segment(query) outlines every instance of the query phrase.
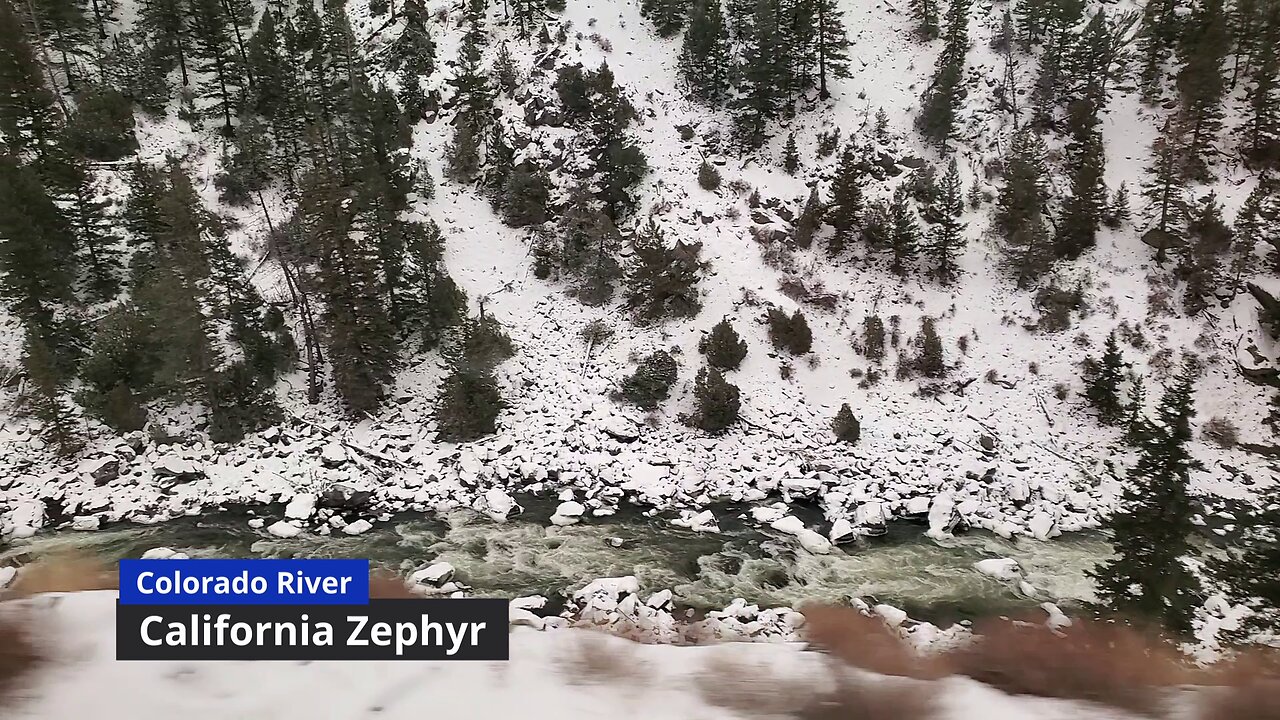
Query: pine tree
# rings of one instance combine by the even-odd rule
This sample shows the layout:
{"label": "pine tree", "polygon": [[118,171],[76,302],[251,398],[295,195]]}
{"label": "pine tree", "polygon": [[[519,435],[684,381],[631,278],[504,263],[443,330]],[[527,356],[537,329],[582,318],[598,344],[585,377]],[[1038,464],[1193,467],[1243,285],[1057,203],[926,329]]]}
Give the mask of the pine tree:
{"label": "pine tree", "polygon": [[1192,616],[1200,590],[1200,582],[1185,563],[1195,552],[1189,541],[1194,505],[1187,488],[1191,470],[1199,466],[1185,447],[1192,438],[1190,419],[1194,415],[1192,369],[1187,367],[1168,386],[1156,411],[1157,420],[1148,427],[1149,435],[1140,442],[1138,463],[1129,471],[1120,511],[1111,520],[1115,558],[1097,567],[1092,574],[1098,585],[1099,594],[1114,610],[1158,621],[1173,633],[1190,633]]}
{"label": "pine tree", "polygon": [[658,350],[643,358],[634,372],[622,380],[620,393],[623,398],[645,410],[654,410],[670,396],[670,389],[677,379],[678,366],[674,358],[665,350]]}
{"label": "pine tree", "polygon": [[719,370],[737,370],[748,351],[747,346],[727,319],[722,319],[709,333],[701,338],[699,342],[699,352],[705,355],[708,365]]}
{"label": "pine tree", "polygon": [[527,40],[531,35],[534,29],[545,17],[550,3],[546,0],[514,0],[511,4],[511,12],[516,22],[520,38]]}
{"label": "pine tree", "polygon": [[1187,181],[1180,158],[1181,152],[1181,134],[1176,125],[1167,120],[1161,133],[1152,144],[1152,161],[1147,170],[1147,178],[1142,187],[1142,194],[1148,204],[1147,212],[1151,227],[1143,237],[1144,242],[1157,249],[1156,262],[1163,262],[1168,249],[1181,246],[1185,241],[1186,186]]}
{"label": "pine tree", "polygon": [[221,0],[190,0],[190,29],[192,44],[192,55],[197,61],[197,69],[212,75],[202,92],[215,95],[219,114],[223,117],[223,134],[229,137],[234,134],[232,118],[239,93],[246,87],[247,79],[241,58],[233,45],[232,30],[235,20],[231,18]]}
{"label": "pine tree", "polygon": [[816,185],[811,188],[807,199],[796,222],[793,241],[796,246],[805,249],[811,246],[815,235],[819,230],[824,212],[824,208]]}
{"label": "pine tree", "polygon": [[163,114],[169,98],[170,91],[165,73],[150,59],[153,53],[151,48],[137,32],[122,32],[114,35],[101,61],[104,84],[110,85],[145,112],[154,116]]}
{"label": "pine tree", "polygon": [[1200,0],[1197,9],[1188,23],[1182,51],[1183,66],[1177,77],[1177,86],[1181,97],[1184,126],[1189,136],[1186,144],[1181,147],[1185,171],[1192,180],[1205,180],[1209,178],[1207,156],[1216,153],[1216,137],[1222,126],[1222,100],[1226,88],[1222,70],[1229,43],[1223,0]]}
{"label": "pine tree", "polygon": [[1015,135],[1005,162],[1003,182],[997,199],[995,226],[1005,241],[1005,253],[1020,287],[1026,288],[1048,270],[1052,259],[1052,249],[1044,218],[1048,200],[1047,173],[1044,142],[1030,130],[1025,128]]}
{"label": "pine tree", "polygon": [[731,63],[728,47],[727,32],[719,0],[694,0],[689,17],[689,26],[685,33],[678,68],[681,76],[689,86],[694,96],[700,100],[713,104],[721,102],[728,95]]}
{"label": "pine tree", "polygon": [[662,229],[651,220],[637,230],[632,240],[633,257],[627,273],[627,301],[629,306],[635,309],[641,319],[650,321],[668,318],[687,318],[696,316],[701,307],[698,284],[707,264],[699,259],[701,244],[688,245],[680,241],[668,248]]}
{"label": "pine tree", "polygon": [[946,21],[945,45],[938,59],[937,67],[933,81],[924,94],[920,114],[916,119],[916,127],[926,139],[939,146],[944,145],[953,135],[954,118],[969,47],[968,32],[968,13],[971,0],[950,0]]}
{"label": "pine tree", "polygon": [[937,0],[910,0],[909,7],[911,17],[915,23],[917,36],[923,40],[931,40],[937,38],[940,31]]}
{"label": "pine tree", "polygon": [[[120,160],[137,151],[138,145],[134,132],[134,120],[133,107],[127,98],[114,88],[98,85],[85,85],[77,96],[77,104],[63,131],[63,140],[69,155],[74,155],[84,159],[108,162]],[[72,170],[71,177],[75,177],[76,170]]]}
{"label": "pine tree", "polygon": [[787,57],[781,48],[780,37],[778,0],[756,0],[752,14],[743,34],[745,43],[739,73],[739,90],[736,104],[738,140],[747,147],[759,147],[766,138],[768,125],[776,116],[784,97],[782,92],[787,86]]}
{"label": "pine tree", "polygon": [[1123,422],[1125,442],[1134,447],[1139,446],[1149,434],[1150,423],[1145,414],[1146,397],[1144,380],[1142,376],[1133,374],[1131,378],[1130,390],[1125,403],[1125,414]]}
{"label": "pine tree", "polygon": [[1241,149],[1251,165],[1264,168],[1280,168],[1280,46],[1280,3],[1266,0],[1264,18],[1260,18],[1261,30],[1254,26],[1243,29],[1238,33],[1237,48],[1244,38],[1257,38],[1257,44],[1251,60],[1246,94],[1248,109],[1241,131]]}
{"label": "pine tree", "polygon": [[698,176],[698,185],[705,190],[712,191],[719,189],[722,181],[721,175],[714,165],[704,159],[699,167]]}
{"label": "pine tree", "polygon": [[602,63],[588,78],[591,89],[591,109],[585,124],[590,143],[586,153],[597,174],[597,196],[603,204],[606,215],[614,222],[634,208],[634,201],[629,191],[647,172],[646,160],[638,145],[628,136],[627,129],[635,118],[636,111],[614,80],[613,74],[606,63]]}
{"label": "pine tree", "polygon": [[65,396],[64,376],[58,369],[56,359],[40,337],[28,336],[22,362],[26,378],[27,393],[25,399],[25,404],[33,415],[42,423],[45,437],[59,455],[72,456],[83,447],[79,422]]}
{"label": "pine tree", "polygon": [[508,178],[502,194],[501,209],[504,222],[512,227],[521,227],[531,225],[539,225],[547,221],[548,217],[547,205],[549,201],[550,179],[545,171],[522,162],[513,169]]}
{"label": "pine tree", "polygon": [[850,45],[841,12],[835,0],[812,0],[814,6],[813,11],[816,16],[816,25],[814,36],[816,47],[819,83],[819,97],[823,100],[829,99],[831,95],[828,85],[828,78],[850,78],[850,59],[848,54]]}
{"label": "pine tree", "polygon": [[191,54],[191,41],[188,20],[191,11],[185,0],[149,0],[139,5],[138,26],[151,48],[150,60],[159,72],[166,73],[177,67],[180,71],[181,85],[186,88],[191,80],[188,65]]}
{"label": "pine tree", "polygon": [[78,248],[72,228],[33,169],[19,165],[10,155],[0,155],[0,282],[10,310],[22,322],[30,342],[39,342],[47,353],[56,372],[66,376],[79,352],[81,329],[74,310],[76,301],[73,285],[78,269]]}
{"label": "pine tree", "polygon": [[728,382],[719,371],[711,367],[703,367],[696,376],[694,393],[697,405],[695,413],[686,418],[686,422],[712,435],[717,435],[722,433],[738,420],[740,408],[740,392],[738,387]]}
{"label": "pine tree", "polygon": [[652,23],[660,36],[665,38],[673,36],[683,27],[686,15],[689,9],[689,0],[641,0],[640,6],[641,14]]}
{"label": "pine tree", "polygon": [[940,185],[933,209],[929,214],[936,219],[926,250],[934,261],[936,276],[943,285],[948,285],[958,277],[957,256],[966,244],[963,234],[966,225],[959,220],[964,208],[958,167],[953,157]]}
{"label": "pine tree", "polygon": [[894,192],[892,202],[889,209],[891,226],[890,243],[892,254],[891,270],[899,275],[905,275],[909,263],[917,256],[918,248],[919,228],[915,214],[910,205],[909,190],[906,184],[900,184]]}
{"label": "pine tree", "polygon": [[860,423],[854,415],[848,403],[843,403],[832,422],[832,431],[837,441],[855,445],[860,437]]}
{"label": "pine tree", "polygon": [[1131,214],[1129,203],[1129,194],[1126,181],[1122,181],[1111,197],[1103,215],[1103,223],[1112,228],[1118,228],[1130,220]]}
{"label": "pine tree", "polygon": [[1184,5],[1184,0],[1153,0],[1144,6],[1138,39],[1139,71],[1139,83],[1143,100],[1153,105],[1163,91],[1165,65],[1181,35],[1180,7]]}
{"label": "pine tree", "polygon": [[799,159],[795,136],[794,132],[788,135],[783,154],[783,166],[788,175],[794,175],[799,168]]}
{"label": "pine tree", "polygon": [[579,186],[572,190],[559,224],[562,241],[560,260],[560,268],[577,277],[577,296],[584,304],[598,305],[608,301],[612,296],[615,282],[622,274],[618,259],[622,241],[615,226],[608,216],[600,210],[596,202],[585,187]]}
{"label": "pine tree", "polygon": [[1210,193],[1201,203],[1188,224],[1188,242],[1180,254],[1178,270],[1180,276],[1186,283],[1184,295],[1184,310],[1190,315],[1197,314],[1208,307],[1210,297],[1224,285],[1223,259],[1232,247],[1233,231],[1222,218],[1221,208],[1215,193]]}
{"label": "pine tree", "polygon": [[1102,358],[1098,361],[1091,357],[1086,357],[1083,363],[1083,380],[1085,387],[1084,396],[1088,402],[1098,413],[1101,421],[1108,424],[1120,422],[1124,409],[1120,397],[1120,387],[1124,379],[1124,360],[1117,341],[1116,335],[1113,330],[1107,337]]}
{"label": "pine tree", "polygon": [[1068,172],[1071,182],[1071,194],[1064,202],[1055,242],[1055,252],[1058,257],[1075,258],[1096,244],[1096,234],[1103,217],[1106,204],[1106,189],[1103,178],[1105,171],[1105,153],[1095,107],[1090,99],[1073,101],[1070,109],[1069,126],[1071,140],[1066,150]]}
{"label": "pine tree", "polygon": [[1248,641],[1253,633],[1270,631],[1280,620],[1280,499],[1274,489],[1268,489],[1258,501],[1259,510],[1251,513],[1247,524],[1228,550],[1227,555],[1213,566],[1211,574],[1225,586],[1229,598],[1250,608],[1254,612],[1243,620],[1241,627],[1229,633],[1232,640]]}
{"label": "pine tree", "polygon": [[827,210],[827,221],[831,224],[835,231],[828,245],[828,253],[834,256],[841,253],[847,245],[855,228],[860,223],[864,204],[862,185],[865,181],[857,151],[853,143],[849,143],[841,153],[831,188],[832,197]]}
{"label": "pine tree", "polygon": [[449,81],[454,90],[452,105],[456,113],[453,123],[460,134],[465,128],[476,137],[480,136],[490,120],[493,98],[492,90],[487,72],[482,63],[483,52],[486,44],[483,11],[469,6],[464,15],[466,26],[453,74]]}
{"label": "pine tree", "polygon": [[0,129],[7,151],[20,160],[34,160],[41,180],[47,183],[57,179],[63,151],[58,142],[58,129],[62,119],[55,105],[54,96],[45,85],[44,74],[18,17],[9,3],[0,3],[0,99]]}
{"label": "pine tree", "polygon": [[77,260],[85,275],[85,286],[91,299],[98,302],[114,299],[121,286],[121,259],[120,238],[112,218],[107,213],[108,201],[103,198],[92,174],[87,168],[78,163],[76,169],[79,179],[72,195],[64,210],[66,221],[75,237],[79,253]]}
{"label": "pine tree", "polygon": [[798,309],[790,315],[777,308],[770,308],[767,314],[769,337],[771,342],[775,348],[784,349],[792,355],[802,355],[809,352],[812,347],[812,333],[802,312]]}
{"label": "pine tree", "polygon": [[1057,126],[1054,111],[1061,93],[1066,85],[1065,78],[1071,71],[1069,54],[1072,43],[1078,37],[1074,31],[1082,16],[1083,4],[1074,0],[1068,0],[1061,2],[1047,2],[1041,19],[1040,28],[1043,44],[1040,56],[1039,71],[1032,93],[1033,115],[1032,123],[1043,130]]}

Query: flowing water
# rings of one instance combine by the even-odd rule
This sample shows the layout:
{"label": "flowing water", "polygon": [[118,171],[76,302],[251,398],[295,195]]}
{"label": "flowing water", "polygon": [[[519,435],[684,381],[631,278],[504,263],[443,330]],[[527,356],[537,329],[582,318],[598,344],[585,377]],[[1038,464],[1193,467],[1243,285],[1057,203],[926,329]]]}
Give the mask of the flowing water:
{"label": "flowing water", "polygon": [[[1110,553],[1102,534],[1081,533],[1047,542],[1028,540],[1007,541],[985,533],[965,533],[940,544],[924,536],[919,525],[894,524],[886,536],[840,547],[829,556],[810,555],[790,538],[744,524],[745,507],[714,507],[724,532],[717,534],[696,533],[631,510],[564,528],[546,525],[547,505],[531,501],[525,514],[500,524],[466,510],[443,517],[404,515],[379,524],[361,537],[307,535],[283,540],[248,526],[244,512],[209,514],[148,526],[123,524],[88,533],[65,531],[42,535],[0,551],[0,565],[13,558],[65,551],[95,555],[109,561],[141,555],[146,549],[165,546],[199,557],[367,557],[377,565],[403,571],[444,560],[457,568],[456,580],[472,586],[477,595],[508,596],[543,594],[553,599],[598,577],[637,575],[644,590],[672,589],[683,604],[704,610],[724,607],[737,597],[762,605],[797,605],[805,601],[838,601],[857,596],[902,607],[914,617],[939,621],[1030,608],[1045,598],[1072,604],[1093,599],[1086,571]],[[1044,598],[1030,599],[1011,586],[974,571],[973,563],[991,557],[1014,557],[1022,566],[1028,581],[1043,592]]]}

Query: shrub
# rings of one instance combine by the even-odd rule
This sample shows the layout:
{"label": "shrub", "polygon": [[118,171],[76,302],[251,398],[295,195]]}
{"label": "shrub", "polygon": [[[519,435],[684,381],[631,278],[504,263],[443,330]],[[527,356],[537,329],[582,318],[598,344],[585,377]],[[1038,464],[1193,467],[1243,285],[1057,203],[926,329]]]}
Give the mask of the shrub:
{"label": "shrub", "polygon": [[712,367],[722,370],[737,370],[748,352],[747,346],[727,319],[723,319],[713,327],[711,331],[699,341],[698,351],[705,355],[708,364]]}
{"label": "shrub", "polygon": [[701,164],[698,173],[698,183],[701,188],[710,191],[716,190],[720,187],[722,180],[720,173],[711,163],[704,159]]}
{"label": "shrub", "polygon": [[0,669],[0,708],[4,705],[8,696],[16,690],[21,682],[44,662],[45,657],[32,635],[32,618],[16,613],[11,606],[8,610],[0,609]]}
{"label": "shrub", "polygon": [[1170,649],[1150,641],[1131,628],[1115,623],[1077,619],[1059,638],[1043,626],[1001,620],[983,624],[977,628],[978,637],[972,644],[950,655],[955,671],[1008,693],[1089,701],[1155,717],[1161,712],[1160,689],[1179,680],[1179,673]]}
{"label": "shrub", "polygon": [[878,315],[872,315],[865,318],[863,322],[863,348],[865,356],[874,362],[879,362],[884,358],[885,344],[885,326],[883,321]]}
{"label": "shrub", "polygon": [[803,629],[804,639],[812,645],[848,665],[879,674],[920,678],[937,678],[945,674],[941,665],[934,660],[918,656],[892,632],[880,618],[866,615],[850,607],[822,605],[806,605],[801,608],[805,618]]}
{"label": "shrub", "polygon": [[457,442],[473,440],[496,432],[496,417],[506,405],[489,367],[459,364],[443,382],[436,404],[435,414],[439,440]]}
{"label": "shrub", "polygon": [[812,346],[812,334],[803,313],[798,309],[788,317],[781,309],[771,308],[768,312],[769,337],[775,348],[784,349],[793,355],[800,355],[809,352]]}
{"label": "shrub", "polygon": [[1211,442],[1224,449],[1235,447],[1239,443],[1238,429],[1231,420],[1220,416],[1214,416],[1204,423],[1201,430],[1201,435],[1204,440]]}
{"label": "shrub", "polygon": [[860,423],[854,415],[848,403],[843,403],[832,422],[832,431],[838,441],[856,445],[860,437]]}
{"label": "shrub", "polygon": [[98,161],[115,161],[126,157],[137,151],[138,145],[134,132],[135,123],[132,104],[122,93],[112,87],[95,85],[81,92],[77,99],[77,106],[65,128],[67,143],[76,154]]}
{"label": "shrub", "polygon": [[947,371],[945,364],[942,342],[936,331],[935,323],[932,318],[923,318],[921,324],[921,330],[916,339],[917,351],[914,364],[914,370],[925,377],[932,378],[939,378],[944,376]]}
{"label": "shrub", "polygon": [[736,386],[728,382],[716,368],[705,367],[700,370],[696,379],[694,392],[697,403],[696,414],[683,418],[687,423],[711,434],[719,434],[738,420],[740,405],[740,391]]}
{"label": "shrub", "polygon": [[674,358],[666,351],[660,350],[652,353],[642,360],[636,370],[622,381],[621,395],[628,401],[644,409],[655,409],[663,401],[669,397],[671,387],[677,379],[678,367]]}

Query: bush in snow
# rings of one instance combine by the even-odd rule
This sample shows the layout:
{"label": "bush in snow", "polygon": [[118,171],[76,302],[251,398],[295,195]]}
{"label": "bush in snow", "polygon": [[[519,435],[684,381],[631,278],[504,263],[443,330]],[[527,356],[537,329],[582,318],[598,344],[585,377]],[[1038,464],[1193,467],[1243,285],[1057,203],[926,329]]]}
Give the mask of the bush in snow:
{"label": "bush in snow", "polygon": [[771,308],[768,312],[767,318],[770,339],[775,348],[787,350],[791,355],[799,355],[809,352],[812,346],[812,333],[802,312],[798,309],[789,316],[781,310],[776,308]]}
{"label": "bush in snow", "polygon": [[504,186],[501,198],[501,212],[504,222],[511,227],[520,227],[539,224],[547,221],[547,204],[549,197],[549,178],[545,172],[523,163],[513,169]]}
{"label": "bush in snow", "polygon": [[848,403],[844,402],[832,422],[832,431],[838,441],[856,445],[860,437],[860,423],[853,413]]}
{"label": "bush in snow", "polygon": [[719,434],[738,420],[740,405],[740,392],[738,387],[728,382],[716,368],[705,367],[700,370],[696,379],[694,392],[697,402],[696,413],[682,418],[686,423],[699,428],[711,434]]}
{"label": "bush in snow", "polygon": [[653,409],[669,397],[671,387],[677,379],[678,366],[674,358],[666,351],[660,350],[652,353],[642,360],[636,370],[622,381],[621,395],[628,401],[644,409]]}
{"label": "bush in snow", "polygon": [[878,315],[872,315],[865,318],[863,324],[863,353],[870,361],[879,362],[884,358],[886,331],[883,320]]}
{"label": "bush in snow", "polygon": [[707,362],[711,367],[723,370],[737,370],[747,353],[747,346],[727,319],[723,319],[713,327],[711,331],[699,341],[699,351],[706,356]]}
{"label": "bush in snow", "polygon": [[719,188],[721,184],[721,176],[718,170],[710,163],[704,159],[699,168],[698,175],[698,182],[699,186],[706,190],[713,191]]}
{"label": "bush in snow", "polygon": [[1214,416],[1204,423],[1201,430],[1202,438],[1224,449],[1235,447],[1239,443],[1238,429],[1230,419],[1220,416]]}

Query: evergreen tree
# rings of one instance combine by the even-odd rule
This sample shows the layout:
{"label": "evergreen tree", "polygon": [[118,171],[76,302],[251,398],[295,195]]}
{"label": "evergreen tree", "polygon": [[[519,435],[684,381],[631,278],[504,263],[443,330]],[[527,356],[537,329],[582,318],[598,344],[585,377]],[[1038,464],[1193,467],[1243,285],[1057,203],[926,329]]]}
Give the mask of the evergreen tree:
{"label": "evergreen tree", "polygon": [[720,103],[728,94],[731,65],[726,28],[719,0],[693,0],[688,29],[685,33],[678,65],[679,74],[689,86],[694,96],[700,100],[710,103]]}
{"label": "evergreen tree", "polygon": [[738,140],[747,147],[759,147],[766,138],[768,125],[776,116],[784,98],[782,91],[787,87],[787,57],[781,47],[778,20],[780,14],[778,0],[756,0],[752,14],[743,31],[745,45],[739,70],[739,90],[736,104]]}
{"label": "evergreen tree", "polygon": [[1153,105],[1163,91],[1165,67],[1181,35],[1181,22],[1179,11],[1185,0],[1153,0],[1144,6],[1138,39],[1139,71],[1139,83],[1143,99]]}
{"label": "evergreen tree", "polygon": [[113,219],[107,215],[108,204],[87,167],[77,163],[76,170],[79,179],[64,212],[67,223],[75,237],[79,255],[76,262],[84,270],[86,290],[93,301],[106,301],[114,299],[121,286],[121,258],[120,239]]}
{"label": "evergreen tree", "polygon": [[832,256],[837,255],[843,251],[852,235],[854,229],[860,223],[864,204],[862,185],[865,181],[857,151],[853,143],[849,143],[841,153],[831,188],[831,200],[828,206],[827,220],[835,230],[827,249]]}
{"label": "evergreen tree", "polygon": [[1064,81],[1073,68],[1069,68],[1071,47],[1079,36],[1075,30],[1082,16],[1083,3],[1073,0],[1058,0],[1045,3],[1039,26],[1043,47],[1040,54],[1039,71],[1032,93],[1033,115],[1033,124],[1042,129],[1056,127],[1054,109],[1063,90],[1068,84]]}
{"label": "evergreen tree", "polygon": [[850,59],[848,54],[850,45],[844,25],[841,11],[835,0],[812,0],[816,23],[814,34],[814,41],[816,48],[819,83],[819,97],[823,100],[829,99],[831,95],[828,85],[828,78],[850,78]]}
{"label": "evergreen tree", "polygon": [[1125,415],[1122,424],[1124,428],[1124,441],[1130,445],[1136,447],[1148,436],[1150,423],[1145,414],[1146,397],[1143,377],[1132,373],[1130,388],[1125,404]]}
{"label": "evergreen tree", "polygon": [[699,342],[699,352],[705,355],[708,365],[719,370],[737,370],[748,351],[747,346],[727,319],[723,319],[714,326],[709,333],[701,338]]}
{"label": "evergreen tree", "polygon": [[59,455],[74,456],[83,446],[79,422],[65,396],[64,375],[58,370],[56,359],[40,337],[28,336],[22,362],[27,381],[25,403],[31,414],[42,423],[45,437]]}
{"label": "evergreen tree", "polygon": [[596,174],[597,196],[610,220],[615,222],[634,207],[634,200],[630,194],[630,188],[636,184],[647,170],[645,158],[639,147],[627,134],[627,130],[636,116],[636,111],[614,80],[613,73],[603,61],[599,68],[587,76],[590,89],[590,110],[583,124],[585,132],[583,137],[588,143],[586,155],[593,165]]}
{"label": "evergreen tree", "polygon": [[29,343],[39,343],[50,359],[54,371],[65,378],[79,353],[80,325],[76,316],[73,286],[78,270],[78,250],[75,236],[66,218],[51,199],[49,192],[31,167],[21,166],[12,156],[0,155],[0,283],[10,310],[25,327]]}
{"label": "evergreen tree", "polygon": [[674,246],[668,247],[661,228],[652,220],[637,230],[632,240],[633,257],[627,275],[627,302],[643,320],[695,317],[701,307],[698,288],[701,275],[707,264],[699,259],[701,244],[690,245],[677,241]]}
{"label": "evergreen tree", "polygon": [[694,395],[697,403],[695,413],[685,419],[687,423],[713,435],[721,434],[738,420],[740,407],[740,392],[738,387],[728,382],[719,371],[711,367],[703,367],[699,372],[695,381]]}
{"label": "evergreen tree", "polygon": [[796,246],[805,249],[811,246],[815,235],[820,227],[824,212],[824,208],[816,185],[811,188],[807,199],[796,222],[793,241]]}
{"label": "evergreen tree", "polygon": [[889,210],[890,218],[890,236],[889,240],[892,253],[891,269],[898,275],[905,275],[909,263],[917,256],[918,248],[919,228],[915,214],[910,205],[909,190],[906,184],[900,184],[895,191]]}
{"label": "evergreen tree", "polygon": [[83,87],[77,98],[77,105],[63,132],[63,140],[69,153],[86,159],[109,162],[119,160],[137,151],[138,145],[134,132],[134,120],[133,109],[128,99],[114,88],[97,85],[88,85]]}
{"label": "evergreen tree", "polygon": [[720,173],[711,163],[704,159],[699,167],[698,176],[698,185],[705,190],[714,191],[720,187],[722,180]]}
{"label": "evergreen tree", "polygon": [[796,145],[796,140],[794,132],[788,135],[783,154],[783,166],[788,175],[794,175],[799,168],[799,157]]}
{"label": "evergreen tree", "polygon": [[1184,309],[1191,316],[1208,307],[1210,297],[1225,284],[1223,260],[1232,247],[1233,231],[1223,220],[1216,194],[1210,193],[1201,203],[1188,224],[1188,240],[1179,258],[1179,274],[1186,283],[1184,295]]}
{"label": "evergreen tree", "polygon": [[1005,163],[1003,182],[997,200],[994,225],[1005,241],[1005,253],[1020,287],[1027,288],[1050,267],[1052,250],[1049,236],[1045,224],[1045,213],[1048,200],[1047,171],[1045,163],[1045,149],[1043,141],[1028,129],[1024,128],[1014,136]]}
{"label": "evergreen tree", "polygon": [[958,167],[953,157],[940,185],[933,209],[930,214],[936,221],[926,250],[934,261],[936,274],[942,285],[948,285],[958,277],[957,256],[966,243],[963,234],[966,225],[959,220],[964,208]]}
{"label": "evergreen tree", "polygon": [[1104,183],[1105,163],[1104,147],[1095,107],[1090,99],[1073,101],[1070,109],[1069,126],[1071,140],[1066,150],[1068,172],[1071,182],[1070,195],[1063,204],[1062,219],[1058,226],[1054,249],[1059,257],[1074,258],[1095,245],[1097,231],[1106,208],[1106,188]]}
{"label": "evergreen tree", "polygon": [[927,378],[937,379],[945,376],[947,372],[941,339],[937,332],[935,319],[925,316],[921,321],[921,330],[915,341],[917,353],[913,363],[916,371]]}
{"label": "evergreen tree", "polygon": [[41,180],[47,183],[57,179],[63,157],[58,135],[61,116],[55,105],[54,96],[45,85],[44,75],[18,17],[9,3],[0,3],[0,99],[0,134],[4,139],[5,149],[19,161],[34,161]]}
{"label": "evergreen tree", "polygon": [[775,348],[784,349],[792,355],[802,355],[809,352],[812,347],[812,333],[802,312],[798,309],[790,315],[777,308],[770,308],[767,314],[767,318],[770,341]]}
{"label": "evergreen tree", "polygon": [[496,418],[506,406],[494,376],[494,368],[513,353],[510,342],[495,319],[482,315],[463,325],[454,344],[446,353],[451,365],[450,375],[443,381],[436,403],[435,413],[439,439],[452,442],[470,441],[496,432]]}
{"label": "evergreen tree", "polygon": [[546,0],[514,0],[511,5],[511,13],[515,20],[519,31],[519,36],[527,41],[535,28],[545,17],[550,3]]}
{"label": "evergreen tree", "polygon": [[955,110],[958,103],[969,44],[968,35],[968,13],[971,0],[950,0],[946,21],[945,45],[939,57],[934,78],[930,86],[924,93],[920,115],[916,119],[916,127],[926,139],[939,146],[943,145],[952,137]]}
{"label": "evergreen tree", "polygon": [[860,423],[854,415],[848,403],[843,403],[832,422],[832,431],[837,441],[855,445],[860,437]]}
{"label": "evergreen tree", "polygon": [[152,49],[137,32],[120,32],[111,37],[110,45],[103,54],[102,65],[103,83],[115,89],[147,113],[157,116],[163,114],[169,98],[170,91],[165,73],[150,60],[153,54]]}
{"label": "evergreen tree", "polygon": [[1181,134],[1176,125],[1167,120],[1161,133],[1152,144],[1152,161],[1147,170],[1147,178],[1142,187],[1142,194],[1148,205],[1148,216],[1151,227],[1143,237],[1143,241],[1157,249],[1156,261],[1163,262],[1167,249],[1181,246],[1185,241],[1186,185],[1187,181],[1180,158]]}
{"label": "evergreen tree", "polygon": [[1189,633],[1200,587],[1199,581],[1186,565],[1186,559],[1195,553],[1188,539],[1193,529],[1191,522],[1195,507],[1187,489],[1190,471],[1199,466],[1185,447],[1192,438],[1190,419],[1194,413],[1192,369],[1184,368],[1164,394],[1156,413],[1157,417],[1139,447],[1139,460],[1129,472],[1120,510],[1111,520],[1115,558],[1099,566],[1092,574],[1098,584],[1099,594],[1114,610],[1160,621],[1168,630],[1181,634]]}
{"label": "evergreen tree", "polygon": [[1196,10],[1188,23],[1182,50],[1183,66],[1177,77],[1177,86],[1181,97],[1184,126],[1188,134],[1187,143],[1180,148],[1184,155],[1184,169],[1190,178],[1196,180],[1208,180],[1207,156],[1216,152],[1216,138],[1222,124],[1222,100],[1226,89],[1222,69],[1230,44],[1222,0],[1199,0]]}
{"label": "evergreen tree", "polygon": [[1112,228],[1118,228],[1130,220],[1131,214],[1129,203],[1129,195],[1126,181],[1122,181],[1113,194],[1103,214],[1103,223]]}
{"label": "evergreen tree", "polygon": [[234,134],[232,119],[239,94],[247,84],[244,65],[233,44],[232,31],[235,20],[230,16],[221,0],[190,0],[190,29],[192,44],[192,56],[197,62],[196,68],[212,76],[201,91],[215,96],[219,114],[223,117],[223,134],[229,137]]}
{"label": "evergreen tree", "polygon": [[601,210],[586,188],[579,186],[572,191],[559,223],[562,245],[560,256],[560,268],[578,277],[577,292],[578,299],[587,305],[597,305],[608,301],[612,296],[614,283],[622,274],[618,259],[621,243],[619,233],[610,218]]}
{"label": "evergreen tree", "polygon": [[493,100],[493,93],[487,72],[481,63],[486,41],[483,11],[470,2],[464,16],[466,27],[452,76],[449,81],[454,90],[452,105],[456,112],[454,124],[460,134],[465,128],[478,138],[489,123]]}
{"label": "evergreen tree", "polygon": [[1241,130],[1241,149],[1251,165],[1266,168],[1280,168],[1280,3],[1271,0],[1260,3],[1265,6],[1264,17],[1258,18],[1247,27],[1238,32],[1237,57],[1240,56],[1240,43],[1248,38],[1256,38],[1257,43],[1250,54],[1251,61],[1246,95],[1248,108]]}
{"label": "evergreen tree", "polygon": [[1259,499],[1259,510],[1250,514],[1250,519],[1228,551],[1227,556],[1213,567],[1213,576],[1226,586],[1228,596],[1235,602],[1248,607],[1254,612],[1244,619],[1240,627],[1230,633],[1233,640],[1248,641],[1250,634],[1272,630],[1280,620],[1280,499],[1274,489],[1270,489]]}
{"label": "evergreen tree", "polygon": [[514,168],[508,178],[503,192],[501,205],[504,222],[513,227],[543,224],[548,218],[547,204],[549,200],[550,186],[550,178],[546,172],[527,163],[522,163]]}
{"label": "evergreen tree", "polygon": [[1098,413],[1101,421],[1108,424],[1113,424],[1120,421],[1124,411],[1124,407],[1120,398],[1120,387],[1124,379],[1124,360],[1117,341],[1116,335],[1113,330],[1107,337],[1102,357],[1099,361],[1087,356],[1083,362],[1083,380],[1085,387],[1084,396],[1088,402]]}
{"label": "evergreen tree", "polygon": [[689,0],[641,0],[640,6],[641,14],[652,23],[660,36],[665,38],[673,36],[683,27],[686,15],[689,9]]}
{"label": "evergreen tree", "polygon": [[643,359],[632,374],[624,378],[621,384],[621,397],[645,410],[654,410],[670,396],[670,389],[677,379],[678,366],[674,358],[667,351],[659,350],[650,354]]}
{"label": "evergreen tree", "polygon": [[931,40],[937,38],[940,31],[938,5],[936,0],[910,0],[909,5],[910,15],[915,23],[916,33],[921,40]]}

